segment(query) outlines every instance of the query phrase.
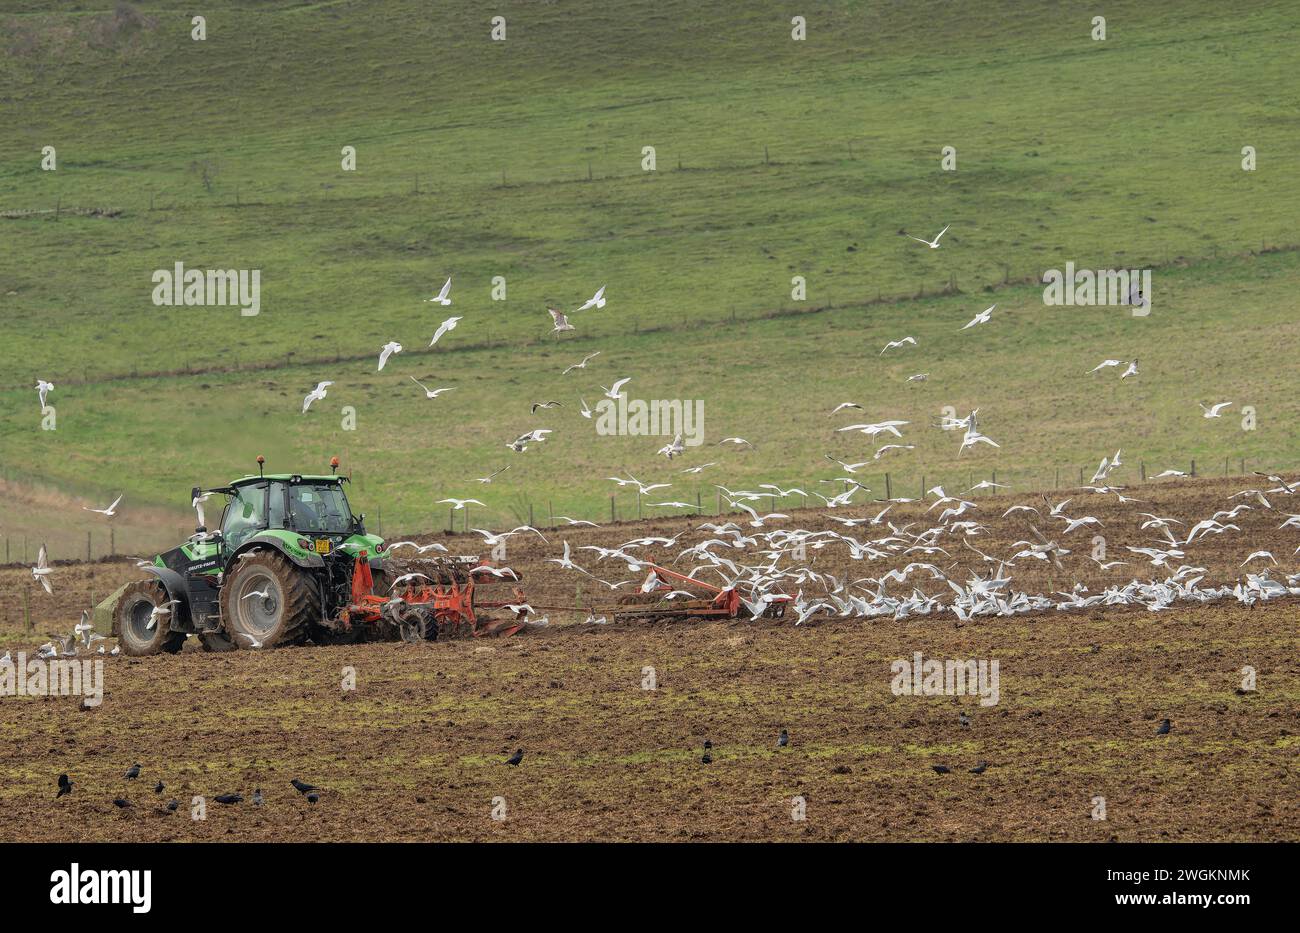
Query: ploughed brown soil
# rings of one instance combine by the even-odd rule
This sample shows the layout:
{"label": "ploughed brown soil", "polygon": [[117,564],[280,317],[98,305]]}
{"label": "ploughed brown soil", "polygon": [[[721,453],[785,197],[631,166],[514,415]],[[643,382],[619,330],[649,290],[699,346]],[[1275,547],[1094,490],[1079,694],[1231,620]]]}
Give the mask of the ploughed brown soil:
{"label": "ploughed brown soil", "polygon": [[[297,648],[207,655],[190,644],[179,656],[104,659],[105,702],[87,711],[78,698],[0,697],[0,802],[4,840],[1290,840],[1300,839],[1297,753],[1300,749],[1300,602],[1285,598],[1248,610],[1233,602],[1160,611],[1113,609],[979,620],[958,628],[952,614],[907,620],[840,620],[583,625],[581,613],[544,610],[552,625],[511,639]],[[1122,546],[1152,543],[1156,533],[1137,530],[1138,509],[1193,522],[1243,501],[1226,495],[1265,480],[1253,478],[1131,488],[1144,504],[1118,507],[1114,498],[1075,492],[1067,515],[1095,514],[1107,525],[1056,539],[1072,550],[1062,571],[1025,558],[1009,571],[1017,588],[1036,593],[1167,576]],[[59,565],[48,598],[22,567],[0,568],[0,649],[33,651],[52,632],[69,630],[82,608],[138,574],[130,562]],[[578,546],[621,544],[641,535],[692,530],[702,519],[676,518],[512,539],[508,557],[534,605],[602,604],[604,587],[543,562],[568,538],[576,561],[612,581],[628,576]],[[1243,529],[1191,544],[1185,562],[1207,568],[1206,583],[1233,582],[1250,551],[1270,548],[1282,564],[1272,575],[1296,571],[1300,530],[1276,528],[1300,500],[1270,496],[1275,511],[1251,510],[1232,520]],[[998,660],[1000,702],[982,707],[977,696],[896,697],[889,663],[919,652],[926,658]],[[948,555],[910,555],[895,562],[852,561],[840,544],[808,553],[813,568],[853,580],[916,559],[933,561],[961,580],[970,568],[988,572],[978,557],[944,535]],[[971,542],[1001,558],[1027,530],[1020,520],[997,518],[1013,502],[1041,503],[1036,494],[978,499],[989,531]],[[836,528],[829,518],[874,515],[881,505],[797,513],[776,527]],[[1133,561],[1105,575],[1087,557],[1097,532],[1107,537],[1108,558]],[[890,592],[922,590],[949,598],[945,585],[920,572]],[[480,553],[476,536],[426,536],[459,553]],[[916,505],[896,507],[886,519],[934,524]],[[315,806],[289,786],[294,777],[322,788]],[[1257,691],[1238,692],[1246,665],[1257,670]],[[76,783],[72,795],[54,799],[60,771]],[[842,530],[860,539],[881,537],[884,525]],[[196,794],[207,798],[207,820],[189,818]],[[1046,537],[1059,535],[1059,521],[1034,520]],[[245,802],[223,807],[214,796],[242,792]],[[1090,819],[1096,797],[1105,797],[1106,820]],[[806,820],[791,819],[795,796],[806,801]],[[346,667],[355,670],[356,690],[340,689]],[[519,768],[503,763],[517,747],[525,750]],[[494,798],[504,798],[505,820],[493,820]],[[122,776],[134,761],[143,767],[135,782]],[[790,747],[775,747],[780,729],[789,729]],[[1155,734],[1165,716],[1174,722],[1169,736]],[[248,802],[256,787],[266,796],[261,809]],[[23,591],[35,622],[24,629]],[[652,667],[657,689],[642,689]],[[701,762],[706,738],[713,763]]]}

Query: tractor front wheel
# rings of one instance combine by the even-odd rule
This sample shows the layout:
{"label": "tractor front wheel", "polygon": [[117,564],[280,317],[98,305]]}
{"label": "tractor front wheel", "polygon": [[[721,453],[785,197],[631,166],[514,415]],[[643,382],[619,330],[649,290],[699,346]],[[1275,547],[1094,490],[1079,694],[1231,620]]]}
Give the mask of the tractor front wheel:
{"label": "tractor front wheel", "polygon": [[153,608],[165,605],[169,600],[165,587],[156,580],[141,580],[128,585],[120,597],[114,611],[113,625],[123,652],[130,656],[145,656],[160,653],[175,653],[180,651],[185,641],[185,634],[169,631],[170,616],[154,617]]}
{"label": "tractor front wheel", "polygon": [[238,648],[255,648],[296,643],[306,637],[309,625],[319,620],[320,612],[315,583],[311,576],[278,552],[259,551],[240,558],[222,587],[220,600],[223,626]]}

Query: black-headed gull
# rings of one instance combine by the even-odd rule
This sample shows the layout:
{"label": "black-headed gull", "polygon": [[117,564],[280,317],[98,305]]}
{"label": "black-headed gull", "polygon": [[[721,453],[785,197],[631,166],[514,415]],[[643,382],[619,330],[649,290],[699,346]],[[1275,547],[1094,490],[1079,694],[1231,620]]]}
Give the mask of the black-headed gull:
{"label": "black-headed gull", "polygon": [[438,501],[439,504],[452,504],[454,510],[463,510],[467,504],[473,504],[486,507],[486,504],[476,499],[466,499],[446,498]]}
{"label": "black-headed gull", "polygon": [[1208,407],[1198,402],[1203,411],[1203,417],[1208,419],[1221,417],[1222,410],[1234,404],[1230,401],[1215,404]]}
{"label": "black-headed gull", "polygon": [[932,249],[937,249],[940,245],[939,241],[949,228],[950,224],[944,227],[935,237],[933,240],[927,240],[904,233],[904,235],[919,242],[924,243]]}
{"label": "black-headed gull", "polygon": [[436,389],[431,389],[426,385],[413,377],[409,376],[410,379],[425,392],[427,399],[435,399],[441,394],[454,389],[456,387],[444,387]]}
{"label": "black-headed gull", "polygon": [[387,361],[393,354],[401,352],[403,348],[400,343],[393,341],[384,345],[381,351],[378,362],[378,371],[382,371]]}
{"label": "black-headed gull", "polygon": [[529,443],[540,443],[545,441],[547,434],[552,433],[552,429],[537,429],[526,434],[520,436],[505,446],[517,452],[525,452]]}
{"label": "black-headed gull", "polygon": [[449,276],[438,294],[432,298],[425,300],[429,302],[437,303],[443,306],[447,306],[452,303],[449,297],[449,292],[451,285],[451,276]]}
{"label": "black-headed gull", "polygon": [[617,401],[623,394],[622,389],[624,385],[629,382],[631,377],[626,377],[618,380],[613,383],[612,387],[601,385],[600,387],[605,390],[604,396]]}
{"label": "black-headed gull", "polygon": [[907,344],[916,345],[916,341],[914,337],[908,336],[896,341],[891,341],[880,351],[880,355],[882,355],[887,351]]}
{"label": "black-headed gull", "polygon": [[600,350],[584,357],[580,363],[574,364],[569,366],[563,370],[562,375],[566,375],[570,372],[576,369],[585,369],[589,361],[600,355]]}
{"label": "black-headed gull", "polygon": [[304,398],[302,409],[302,413],[306,413],[313,402],[324,399],[327,394],[327,388],[333,385],[334,381],[321,381]]}
{"label": "black-headed gull", "polygon": [[606,300],[604,296],[606,286],[602,285],[591,299],[582,305],[575,313],[589,309],[594,307],[599,309],[606,307]]}
{"label": "black-headed gull", "polygon": [[46,546],[42,544],[38,552],[38,557],[36,565],[31,570],[33,579],[39,581],[48,594],[52,595],[52,588],[47,577],[52,573],[52,569],[48,564],[48,555]]}
{"label": "black-headed gull", "polygon": [[83,506],[83,510],[91,511],[102,514],[108,517],[113,517],[116,513],[117,506],[122,500],[123,496],[119,495],[110,506],[104,509],[97,509]]}
{"label": "black-headed gull", "polygon": [[462,317],[453,316],[448,318],[439,326],[428,347],[433,347],[443,335],[455,328]]}
{"label": "black-headed gull", "polygon": [[54,389],[54,385],[46,380],[38,379],[35,389],[38,393],[41,407],[46,407],[46,403],[48,392]]}
{"label": "black-headed gull", "polygon": [[996,304],[991,306],[983,311],[978,313],[970,322],[963,326],[962,330],[967,329],[978,324],[986,323],[990,320],[992,311],[996,308]]}

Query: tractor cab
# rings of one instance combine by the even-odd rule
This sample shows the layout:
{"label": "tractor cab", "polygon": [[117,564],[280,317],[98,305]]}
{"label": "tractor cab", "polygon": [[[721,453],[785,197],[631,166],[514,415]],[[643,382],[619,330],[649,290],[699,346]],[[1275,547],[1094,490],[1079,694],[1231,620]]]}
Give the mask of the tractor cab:
{"label": "tractor cab", "polygon": [[294,474],[246,477],[216,491],[229,496],[220,525],[222,553],[227,556],[235,554],[245,542],[266,531],[294,533],[292,544],[305,551],[324,556],[353,535],[365,535],[363,520],[352,514],[343,486],[343,478],[332,476],[307,476]]}

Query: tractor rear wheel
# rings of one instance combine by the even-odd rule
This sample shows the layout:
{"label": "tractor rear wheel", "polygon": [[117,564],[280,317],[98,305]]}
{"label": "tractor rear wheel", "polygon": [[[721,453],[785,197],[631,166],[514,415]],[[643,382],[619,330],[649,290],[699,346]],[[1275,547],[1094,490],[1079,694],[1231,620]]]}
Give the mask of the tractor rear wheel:
{"label": "tractor rear wheel", "polygon": [[181,651],[186,637],[183,633],[170,632],[170,618],[156,619],[151,623],[154,608],[166,604],[169,600],[166,590],[158,580],[141,580],[128,585],[120,597],[114,610],[113,625],[123,652],[130,656],[145,656],[160,653],[175,653]]}
{"label": "tractor rear wheel", "polygon": [[242,558],[221,588],[221,620],[231,640],[240,648],[263,647],[295,643],[306,637],[309,625],[319,620],[320,610],[316,585],[309,573],[296,566],[279,552],[261,551]]}

